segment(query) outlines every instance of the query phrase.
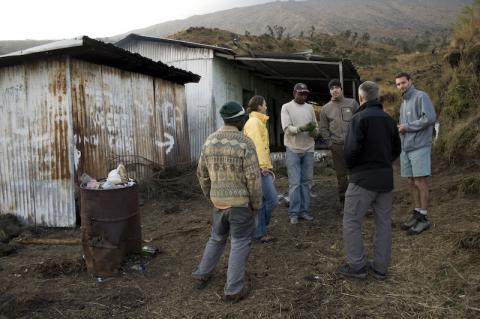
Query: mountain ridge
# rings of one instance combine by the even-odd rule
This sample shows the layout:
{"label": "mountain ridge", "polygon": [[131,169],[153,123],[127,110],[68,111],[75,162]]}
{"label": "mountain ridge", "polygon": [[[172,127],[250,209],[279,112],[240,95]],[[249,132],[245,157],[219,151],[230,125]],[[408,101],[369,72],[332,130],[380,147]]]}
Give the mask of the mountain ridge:
{"label": "mountain ridge", "polygon": [[[317,32],[331,34],[338,34],[348,31],[361,35],[367,33],[371,39],[390,39],[401,38],[407,41],[420,36],[427,37],[431,34],[443,34],[445,38],[450,32],[451,26],[461,9],[473,2],[469,0],[404,0],[400,2],[393,0],[362,0],[361,4],[356,0],[321,0],[264,2],[260,0],[256,5],[233,8],[201,15],[195,15],[188,18],[169,21],[100,39],[109,42],[116,42],[128,34],[133,33],[157,37],[166,37],[191,27],[198,27],[217,28],[240,34],[245,34],[249,33],[257,35],[268,33],[270,28],[277,26],[284,27],[284,36],[295,36]],[[9,41],[0,41],[0,55],[56,40],[40,41],[25,40]]]}
{"label": "mountain ridge", "polygon": [[[471,3],[471,0],[404,0],[400,2],[392,0],[363,0],[360,6],[356,0],[338,0],[333,2],[329,0],[308,0],[306,1],[280,1],[230,9],[202,15],[196,15],[186,19],[169,21],[140,29],[132,30],[131,33],[153,36],[166,36],[191,27],[197,27],[218,28],[241,34],[248,32],[259,35],[267,32],[267,26],[279,25],[286,28],[286,33],[297,35],[303,32],[308,33],[314,27],[317,32],[336,34],[349,30],[360,33],[369,33],[372,38],[378,39],[387,37],[394,38],[400,37],[408,39],[426,32],[436,33],[448,31],[461,8]],[[116,39],[124,34],[111,37]]]}

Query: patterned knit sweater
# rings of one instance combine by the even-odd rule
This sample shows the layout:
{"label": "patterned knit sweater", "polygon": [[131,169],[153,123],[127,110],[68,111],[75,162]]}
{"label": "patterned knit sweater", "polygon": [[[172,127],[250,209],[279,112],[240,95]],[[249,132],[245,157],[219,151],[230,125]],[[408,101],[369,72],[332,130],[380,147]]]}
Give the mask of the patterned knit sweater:
{"label": "patterned knit sweater", "polygon": [[262,195],[261,184],[260,170],[256,153],[255,147],[251,139],[247,137],[235,127],[231,126],[224,126],[209,136],[203,146],[197,169],[197,176],[204,195],[211,200],[216,207],[224,207],[243,206],[249,203],[254,210],[260,208]]}

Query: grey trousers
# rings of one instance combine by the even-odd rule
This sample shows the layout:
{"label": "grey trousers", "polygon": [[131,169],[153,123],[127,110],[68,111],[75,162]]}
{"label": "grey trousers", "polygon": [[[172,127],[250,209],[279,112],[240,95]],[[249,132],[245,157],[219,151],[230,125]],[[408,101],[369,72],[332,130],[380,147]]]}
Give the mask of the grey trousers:
{"label": "grey trousers", "polygon": [[374,246],[374,267],[378,272],[386,273],[390,262],[391,254],[391,240],[392,236],[391,227],[391,216],[393,196],[392,192],[381,193],[370,191],[354,184],[350,183],[347,188],[344,208],[343,223],[343,239],[347,262],[354,270],[358,270],[362,268],[366,265],[367,261],[365,256],[362,235],[362,222],[366,212],[371,205],[374,210],[375,225]]}
{"label": "grey trousers", "polygon": [[345,193],[347,189],[348,185],[348,170],[344,159],[343,144],[332,144],[331,147],[332,157],[335,173],[336,171],[338,199],[343,203],[345,198]]}
{"label": "grey trousers", "polygon": [[254,215],[248,207],[233,207],[225,210],[216,209],[213,214],[213,224],[210,237],[207,243],[201,260],[195,272],[192,274],[194,278],[201,279],[206,279],[211,277],[218,262],[224,250],[229,233],[231,237],[231,248],[228,263],[227,278],[224,290],[224,295],[231,295],[239,293],[243,288],[245,284],[245,270],[246,264],[251,248],[251,243],[255,229],[255,220]]}

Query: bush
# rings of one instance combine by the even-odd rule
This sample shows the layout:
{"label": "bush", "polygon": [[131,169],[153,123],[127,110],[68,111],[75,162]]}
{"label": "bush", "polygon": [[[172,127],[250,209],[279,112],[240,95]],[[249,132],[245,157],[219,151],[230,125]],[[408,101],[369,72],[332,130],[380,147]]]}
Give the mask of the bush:
{"label": "bush", "polygon": [[478,177],[470,177],[465,179],[461,182],[459,190],[465,195],[476,195],[480,194],[480,178]]}
{"label": "bush", "polygon": [[[467,160],[478,158],[478,154],[480,154],[480,114],[475,117],[472,117],[466,121],[453,121],[451,125],[446,125],[443,123],[440,129],[440,134],[436,145],[439,155],[452,164]],[[444,118],[445,114],[442,114],[442,118]]]}
{"label": "bush", "polygon": [[[450,163],[457,163],[463,160],[476,160],[480,151],[480,85],[477,62],[480,58],[480,0],[475,0],[472,6],[464,9],[457,22],[450,50],[457,50],[462,53],[460,62],[450,71],[451,75],[441,77],[442,84],[437,88],[444,104],[439,117],[441,124],[439,138],[436,144],[436,148],[440,156]],[[471,186],[466,186],[465,191],[469,191]],[[451,68],[446,64],[443,69]],[[446,88],[445,92],[441,88]]]}

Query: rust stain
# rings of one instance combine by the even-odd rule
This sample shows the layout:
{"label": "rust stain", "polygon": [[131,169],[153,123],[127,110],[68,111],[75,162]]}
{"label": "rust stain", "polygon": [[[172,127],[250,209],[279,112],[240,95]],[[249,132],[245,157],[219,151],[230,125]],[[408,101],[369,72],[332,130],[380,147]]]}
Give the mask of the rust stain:
{"label": "rust stain", "polygon": [[66,95],[67,93],[67,86],[66,71],[65,66],[62,65],[60,69],[59,69],[51,76],[49,80],[48,89],[51,94],[55,96],[60,95]]}
{"label": "rust stain", "polygon": [[[70,174],[69,170],[70,164],[70,158],[68,152],[68,142],[67,138],[68,134],[68,123],[66,119],[61,120],[57,118],[54,122],[54,132],[55,136],[53,148],[52,165],[52,178],[60,180],[66,180],[70,179]],[[65,116],[65,114],[59,114],[57,115]]]}
{"label": "rust stain", "polygon": [[72,87],[72,97],[73,121],[74,125],[73,129],[75,137],[75,148],[79,151],[81,155],[78,163],[75,176],[77,185],[80,177],[86,171],[85,162],[85,148],[84,139],[85,119],[84,115],[85,105],[85,89],[83,84],[84,78],[76,72],[74,73],[78,78],[80,83],[75,83]]}

